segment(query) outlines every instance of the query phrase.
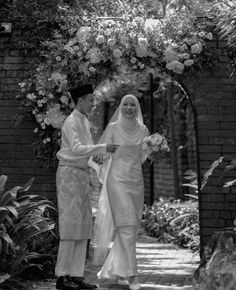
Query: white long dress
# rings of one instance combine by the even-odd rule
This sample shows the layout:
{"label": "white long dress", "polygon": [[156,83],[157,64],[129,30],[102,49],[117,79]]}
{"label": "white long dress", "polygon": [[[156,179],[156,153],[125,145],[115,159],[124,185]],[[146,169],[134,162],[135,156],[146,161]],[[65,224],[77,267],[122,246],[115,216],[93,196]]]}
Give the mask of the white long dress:
{"label": "white long dress", "polygon": [[107,187],[107,195],[111,211],[111,215],[114,227],[114,233],[113,245],[100,272],[98,274],[98,278],[115,278],[118,276],[125,277],[137,275],[136,248],[136,243],[137,229],[140,224],[142,215],[144,196],[144,186],[142,168],[142,161],[143,159],[141,147],[141,143],[143,139],[148,133],[146,126],[140,125],[138,138],[133,139],[123,131],[118,122],[109,123],[104,143],[112,143],[119,144],[119,149],[112,156],[105,184],[102,185]]}

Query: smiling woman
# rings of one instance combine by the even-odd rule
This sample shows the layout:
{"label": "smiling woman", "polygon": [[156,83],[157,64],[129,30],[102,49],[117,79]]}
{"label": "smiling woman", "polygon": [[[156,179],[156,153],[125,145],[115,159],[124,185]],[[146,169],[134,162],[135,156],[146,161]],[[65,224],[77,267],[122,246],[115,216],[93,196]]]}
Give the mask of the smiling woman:
{"label": "smiling woman", "polygon": [[132,95],[127,95],[126,99],[123,104],[121,108],[121,112],[124,117],[128,119],[132,119],[136,117],[137,112],[137,108],[136,105],[135,100],[134,100]]}

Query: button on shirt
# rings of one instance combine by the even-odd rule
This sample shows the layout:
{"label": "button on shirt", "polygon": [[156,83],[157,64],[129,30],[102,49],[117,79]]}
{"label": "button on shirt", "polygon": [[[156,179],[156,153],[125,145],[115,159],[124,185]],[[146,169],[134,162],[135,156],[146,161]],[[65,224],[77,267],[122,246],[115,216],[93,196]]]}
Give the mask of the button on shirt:
{"label": "button on shirt", "polygon": [[102,144],[94,145],[92,140],[90,131],[89,126],[89,122],[87,118],[76,109],[66,118],[62,127],[61,144],[61,149],[57,153],[57,157],[59,160],[59,165],[67,165],[74,166],[80,168],[86,168],[90,156],[102,155],[106,155],[106,144]]}

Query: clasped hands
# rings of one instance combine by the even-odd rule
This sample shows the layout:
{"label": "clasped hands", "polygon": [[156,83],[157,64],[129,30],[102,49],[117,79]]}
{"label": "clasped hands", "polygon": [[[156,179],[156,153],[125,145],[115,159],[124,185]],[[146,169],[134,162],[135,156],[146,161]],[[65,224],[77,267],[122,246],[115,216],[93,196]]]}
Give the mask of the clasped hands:
{"label": "clasped hands", "polygon": [[[107,144],[106,147],[106,151],[109,153],[115,153],[119,146],[118,144]],[[104,163],[104,157],[102,156],[95,156],[94,155],[93,160],[96,164],[101,165]]]}

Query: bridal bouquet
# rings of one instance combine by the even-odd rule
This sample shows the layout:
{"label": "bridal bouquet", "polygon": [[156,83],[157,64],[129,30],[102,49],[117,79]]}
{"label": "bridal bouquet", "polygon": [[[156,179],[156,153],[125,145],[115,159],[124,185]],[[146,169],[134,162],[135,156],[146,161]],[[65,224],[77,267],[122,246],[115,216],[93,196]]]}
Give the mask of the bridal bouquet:
{"label": "bridal bouquet", "polygon": [[144,153],[148,155],[148,157],[151,161],[152,162],[159,159],[164,157],[165,153],[169,152],[170,150],[166,138],[158,133],[155,133],[155,134],[145,137],[142,144],[142,149]]}

